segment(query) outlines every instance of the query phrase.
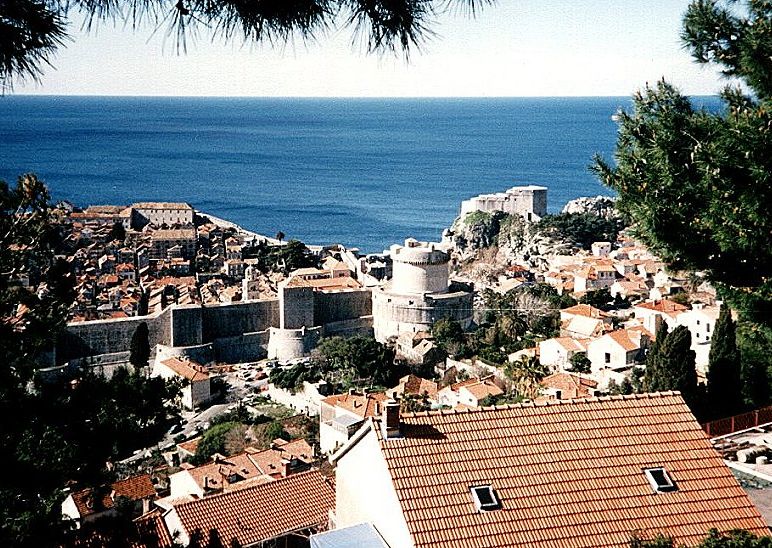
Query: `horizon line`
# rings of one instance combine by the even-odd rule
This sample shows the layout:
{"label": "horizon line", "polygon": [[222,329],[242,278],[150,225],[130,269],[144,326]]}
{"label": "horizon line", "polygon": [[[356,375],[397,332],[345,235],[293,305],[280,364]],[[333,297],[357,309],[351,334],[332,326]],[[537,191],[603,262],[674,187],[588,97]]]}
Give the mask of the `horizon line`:
{"label": "horizon line", "polygon": [[[394,96],[342,95],[338,96],[330,95],[288,95],[284,96],[278,95],[162,95],[98,94],[81,94],[8,93],[0,95],[0,100],[12,97],[62,97],[85,98],[163,98],[186,99],[338,99],[377,100],[392,99],[396,100],[441,99],[558,99],[632,99],[634,94],[624,95],[526,95],[476,96],[472,95],[446,96],[441,95],[433,96]],[[693,98],[710,97],[719,97],[719,94],[694,94],[684,96]]]}

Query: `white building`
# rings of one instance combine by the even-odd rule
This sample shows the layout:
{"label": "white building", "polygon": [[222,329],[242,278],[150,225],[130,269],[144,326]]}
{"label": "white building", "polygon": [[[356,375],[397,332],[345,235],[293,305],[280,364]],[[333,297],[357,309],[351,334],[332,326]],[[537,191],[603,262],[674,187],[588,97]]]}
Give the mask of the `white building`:
{"label": "white building", "polygon": [[606,334],[599,338],[589,342],[587,346],[587,356],[590,360],[592,374],[607,369],[618,371],[628,369],[643,359],[643,352],[647,348],[652,337],[648,331],[642,328],[619,329]]}
{"label": "white building", "polygon": [[358,394],[352,390],[348,393],[331,396],[322,400],[320,407],[320,429],[319,433],[320,439],[320,449],[322,453],[329,454],[348,441],[366,419],[380,414],[384,403],[388,398],[384,393],[372,393]]}
{"label": "white building", "polygon": [[210,400],[210,375],[204,367],[197,363],[190,360],[173,357],[162,361],[156,360],[151,376],[159,376],[165,379],[179,378],[183,380],[181,402],[182,406],[188,409],[192,409]]}
{"label": "white building", "polygon": [[530,185],[513,187],[505,192],[490,194],[482,194],[461,202],[461,216],[477,211],[488,212],[498,211],[512,215],[520,215],[530,221],[537,221],[547,214],[547,187]]}
{"label": "white building", "polygon": [[538,343],[539,349],[539,360],[541,364],[552,367],[554,369],[563,371],[572,369],[571,358],[577,354],[586,354],[590,339],[577,339],[570,337],[558,337],[545,340]]}
{"label": "white building", "polygon": [[694,304],[692,309],[684,312],[678,315],[676,320],[677,324],[686,326],[689,330],[691,334],[692,345],[691,348],[695,353],[696,366],[699,373],[706,376],[709,360],[709,355],[712,337],[719,314],[721,305],[705,306],[701,304]]}

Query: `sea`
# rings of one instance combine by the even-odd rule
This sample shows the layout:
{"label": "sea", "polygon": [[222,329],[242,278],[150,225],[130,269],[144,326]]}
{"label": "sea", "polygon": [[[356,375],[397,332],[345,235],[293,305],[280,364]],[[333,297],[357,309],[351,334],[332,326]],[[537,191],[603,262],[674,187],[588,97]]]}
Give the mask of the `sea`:
{"label": "sea", "polygon": [[434,99],[95,97],[9,95],[0,98],[0,179],[12,183],[21,173],[34,172],[50,187],[53,201],[67,200],[80,207],[96,204],[128,204],[138,201],[180,201],[261,234],[272,236],[279,232],[310,244],[340,243],[367,252],[378,252],[409,237],[436,241],[457,216],[461,201],[477,194],[503,191],[515,185],[535,184],[548,187],[548,211],[559,212],[567,201],[581,196],[614,195],[587,169],[596,153],[612,161],[618,127],[612,116],[619,108],[631,109],[630,97]]}

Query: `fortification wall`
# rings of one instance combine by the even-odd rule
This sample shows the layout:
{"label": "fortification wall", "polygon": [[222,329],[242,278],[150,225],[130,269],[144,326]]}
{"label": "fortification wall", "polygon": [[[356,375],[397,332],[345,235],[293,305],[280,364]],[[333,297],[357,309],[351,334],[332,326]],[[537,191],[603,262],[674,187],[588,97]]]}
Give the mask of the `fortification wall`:
{"label": "fortification wall", "polygon": [[172,357],[187,358],[201,364],[205,365],[211,363],[214,359],[214,352],[212,343],[203,344],[180,347],[174,347],[163,345],[158,345],[155,362],[159,363]]}
{"label": "fortification wall", "polygon": [[355,319],[364,316],[370,316],[372,312],[372,295],[370,289],[361,289],[331,292],[318,291],[314,294],[313,311],[313,326],[325,326],[331,323]]}
{"label": "fortification wall", "polygon": [[267,349],[269,342],[269,330],[253,333],[248,333],[238,336],[214,339],[213,344],[215,360],[224,363],[240,363],[259,360],[267,357]]}
{"label": "fortification wall", "polygon": [[373,294],[373,328],[375,338],[384,343],[389,337],[408,332],[413,333],[423,330],[430,330],[434,322],[443,318],[449,318],[458,321],[464,329],[468,328],[472,321],[473,307],[473,292],[458,292],[432,296],[401,295],[377,289]]}
{"label": "fortification wall", "polygon": [[143,322],[147,323],[151,348],[157,344],[164,344],[169,345],[171,341],[171,307],[153,315],[138,317],[70,323],[60,337],[58,341],[56,354],[58,363],[64,363],[77,358],[128,351],[131,339],[139,324]]}
{"label": "fortification wall", "polygon": [[198,345],[203,342],[202,335],[202,318],[201,307],[196,305],[188,305],[186,306],[176,306],[172,308],[170,313],[171,331],[171,346],[180,347]]}
{"label": "fortification wall", "polygon": [[279,325],[279,302],[276,298],[215,305],[209,305],[200,309],[202,313],[202,342],[211,342],[219,338],[236,337],[248,333],[260,332]]}
{"label": "fortification wall", "polygon": [[289,287],[283,286],[279,288],[280,302],[280,323],[277,325],[283,329],[298,329],[305,326],[310,328],[314,323],[314,301],[315,297],[313,288],[309,287]]}
{"label": "fortification wall", "polygon": [[307,329],[303,327],[299,329],[290,329],[270,328],[268,351],[268,357],[274,359],[285,360],[297,358],[307,355],[316,345],[321,336],[322,328],[318,327]]}
{"label": "fortification wall", "polygon": [[369,315],[353,319],[325,324],[323,327],[323,332],[325,337],[337,336],[350,337],[361,335],[362,336],[373,336],[373,317]]}

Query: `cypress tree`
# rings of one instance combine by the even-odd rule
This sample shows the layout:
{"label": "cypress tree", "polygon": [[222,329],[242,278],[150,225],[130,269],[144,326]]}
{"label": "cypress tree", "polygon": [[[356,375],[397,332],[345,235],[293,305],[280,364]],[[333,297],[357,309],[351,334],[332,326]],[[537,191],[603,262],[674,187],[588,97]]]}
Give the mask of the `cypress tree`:
{"label": "cypress tree", "polygon": [[653,392],[661,390],[667,390],[667,388],[662,387],[663,383],[661,379],[661,349],[669,331],[667,323],[663,321],[657,330],[654,340],[648,351],[646,359],[646,366],[643,385],[646,392]]}
{"label": "cypress tree", "polygon": [[137,327],[132,337],[130,344],[130,355],[129,360],[132,365],[138,369],[149,365],[150,350],[148,325],[142,321]]}
{"label": "cypress tree", "polygon": [[736,327],[731,315],[729,308],[723,305],[716,323],[710,349],[709,360],[709,367],[707,377],[708,401],[710,406],[709,413],[716,418],[726,417],[739,413],[743,406],[740,358],[736,342]]}
{"label": "cypress tree", "polygon": [[661,342],[659,370],[660,381],[657,390],[679,390],[688,404],[694,409],[697,397],[697,377],[695,365],[695,353],[691,348],[691,334],[686,326],[678,326]]}

